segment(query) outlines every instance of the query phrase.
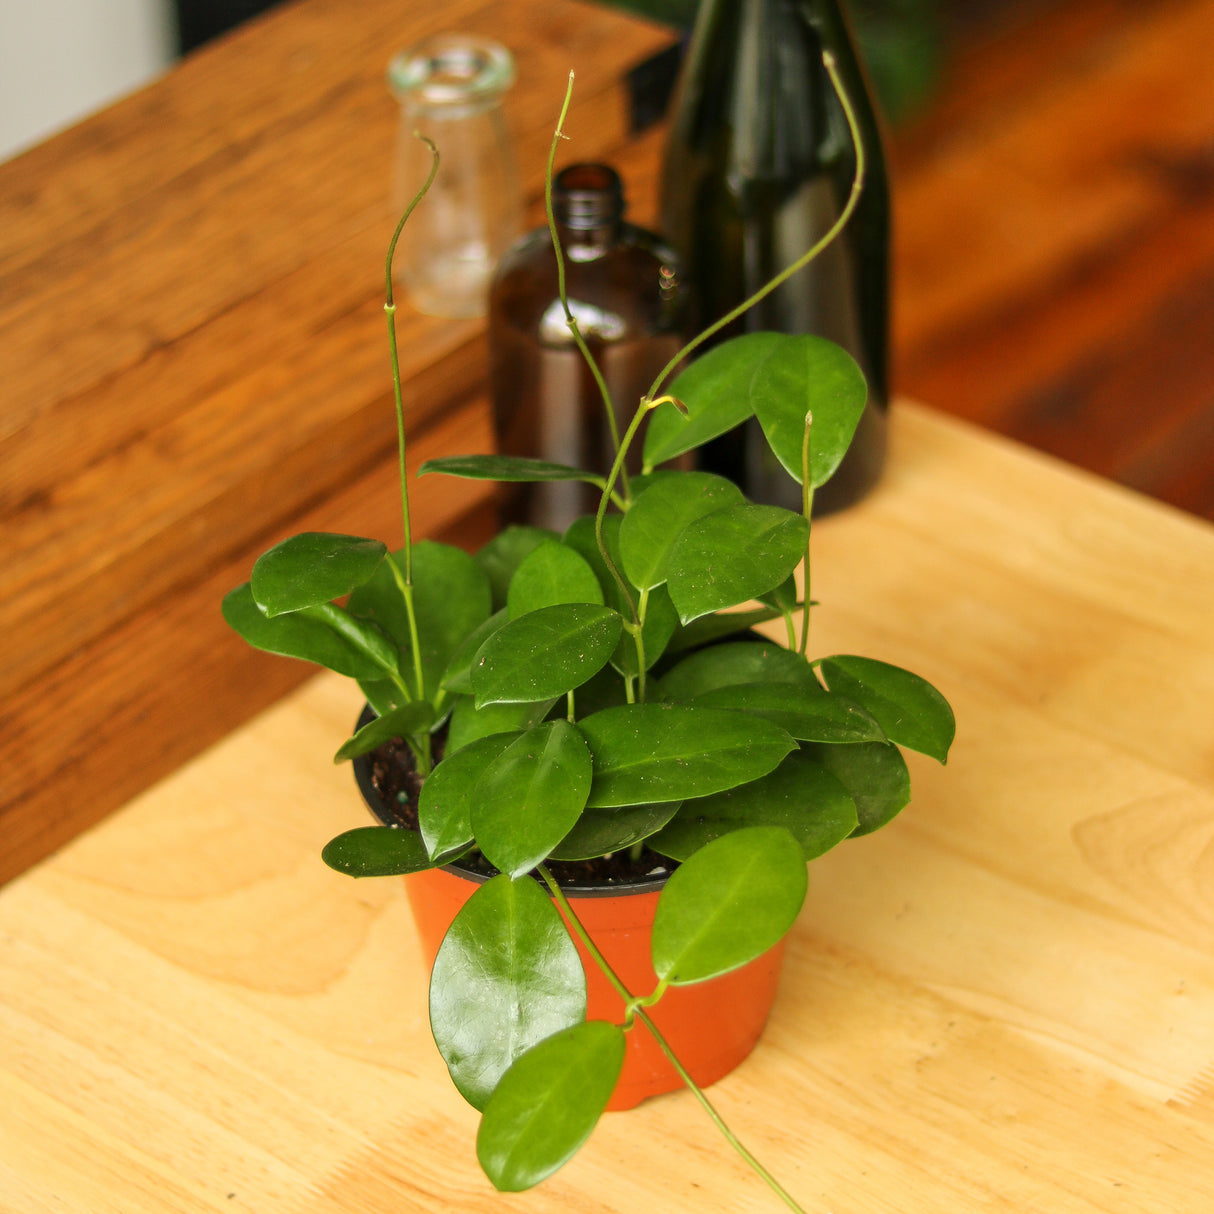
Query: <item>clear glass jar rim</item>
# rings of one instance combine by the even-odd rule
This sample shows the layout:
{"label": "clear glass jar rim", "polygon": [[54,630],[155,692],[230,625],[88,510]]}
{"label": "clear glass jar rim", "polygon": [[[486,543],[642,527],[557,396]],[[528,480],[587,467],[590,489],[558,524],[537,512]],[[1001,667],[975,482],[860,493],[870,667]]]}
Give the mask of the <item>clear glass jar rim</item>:
{"label": "clear glass jar rim", "polygon": [[388,70],[389,86],[398,99],[434,106],[465,104],[476,101],[491,101],[506,91],[514,83],[515,71],[513,57],[507,48],[492,40],[469,35],[447,34],[432,37],[401,52],[391,60]]}

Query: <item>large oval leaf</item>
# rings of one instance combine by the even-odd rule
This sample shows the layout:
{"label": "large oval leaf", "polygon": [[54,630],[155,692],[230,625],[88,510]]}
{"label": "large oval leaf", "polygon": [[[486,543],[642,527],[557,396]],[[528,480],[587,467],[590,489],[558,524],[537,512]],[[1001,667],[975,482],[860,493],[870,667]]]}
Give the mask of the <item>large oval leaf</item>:
{"label": "large oval leaf", "polygon": [[530,877],[517,881],[500,875],[481,886],[459,912],[443,940],[432,971],[430,990],[430,1018],[434,1038],[458,1091],[475,1107],[483,1110],[499,1081],[519,1056],[546,1037],[584,1020],[586,1003],[585,976],[578,953],[553,903]]}
{"label": "large oval leaf", "polygon": [[955,719],[951,707],[938,690],[920,676],[896,666],[869,658],[840,655],[824,659],[821,664],[822,673],[830,689],[859,703],[880,723],[888,739],[897,744],[928,755],[944,764],[955,735]]}
{"label": "large oval leaf", "polygon": [[604,1021],[588,1021],[555,1034],[523,1055],[503,1077],[484,1111],[477,1138],[477,1155],[484,1171],[497,1190],[515,1192],[532,1187],[560,1168],[585,1142],[606,1107],[622,1069],[625,1051],[624,1032],[617,1026]]}
{"label": "large oval leaf", "polygon": [[843,785],[813,758],[799,751],[789,754],[776,771],[749,784],[708,797],[688,801],[662,830],[648,839],[648,845],[660,854],[683,861],[710,841],[743,827],[763,825],[784,827],[798,840],[806,860],[818,857],[852,834],[859,824],[855,803]]}
{"label": "large oval leaf", "polygon": [[693,704],[698,707],[729,708],[756,715],[777,724],[795,738],[802,741],[836,743],[855,743],[886,740],[877,721],[858,704],[842,696],[826,692],[815,680],[805,684],[770,682],[720,687],[697,696]]}
{"label": "large oval leaf", "polygon": [[666,570],[670,595],[684,624],[708,613],[748,601],[781,585],[804,557],[809,525],[805,517],[780,507],[746,504],[722,509],[701,518],[683,530],[674,544]]}
{"label": "large oval leaf", "polygon": [[652,588],[665,582],[670,554],[676,539],[690,523],[723,507],[742,504],[745,499],[737,485],[723,477],[701,472],[689,472],[681,476],[664,478],[652,484],[638,497],[622,520],[619,529],[619,554],[625,572],[633,585],[642,589]]}
{"label": "large oval leaf", "polygon": [[800,845],[788,831],[778,827],[762,826],[737,830],[705,845],[671,875],[658,901],[651,941],[653,966],[658,976],[674,985],[701,981],[740,967],[772,948],[789,931],[803,903],[807,888],[806,864]]}
{"label": "large oval leaf", "polygon": [[548,606],[567,603],[587,603],[602,605],[604,601],[602,589],[594,571],[582,556],[571,548],[557,541],[550,541],[538,546],[521,562],[510,583],[507,596],[508,615],[513,620],[529,612]]}
{"label": "large oval leaf", "polygon": [[480,649],[472,669],[471,679],[478,706],[495,703],[535,701],[564,694],[585,682],[607,663],[620,638],[623,623],[618,613],[607,607],[579,604],[563,604],[543,608],[511,621],[491,636]]}
{"label": "large oval leaf", "polygon": [[347,676],[359,679],[378,680],[384,675],[382,666],[323,622],[295,614],[266,617],[257,604],[248,582],[226,594],[222,604],[222,613],[226,622],[250,645],[268,652],[312,662]]}
{"label": "large oval leaf", "polygon": [[588,803],[593,808],[679,800],[709,794],[756,779],[773,770],[796,745],[785,730],[758,717],[717,709],[646,703],[605,709],[584,719],[580,725],[594,757],[594,780]]}
{"label": "large oval leaf", "polygon": [[807,413],[813,413],[810,440],[810,472],[813,486],[821,485],[835,472],[853,437],[867,399],[867,388],[861,369],[846,351],[824,338],[807,334],[782,334],[757,367],[750,385],[750,401],[768,442],[779,461],[799,485],[802,481],[803,449]]}
{"label": "large oval leaf", "polygon": [[[469,635],[491,615],[491,594],[487,575],[469,554],[452,545],[425,540],[413,546],[413,595],[426,699],[433,699],[451,657]],[[412,640],[404,598],[386,561],[369,581],[351,594],[346,607],[353,615],[372,621],[395,641],[402,655],[400,670],[413,686]],[[403,557],[397,553],[397,562],[403,565]]]}
{"label": "large oval leaf", "polygon": [[555,532],[537,527],[518,525],[511,525],[499,532],[476,553],[474,558],[489,577],[495,611],[505,607],[509,583],[519,564],[536,547],[543,542],[560,538]]}
{"label": "large oval leaf", "polygon": [[455,701],[449,722],[446,751],[448,757],[478,739],[505,732],[521,732],[545,719],[557,701],[555,696],[536,702],[490,704],[478,709],[471,697],[461,696]]}
{"label": "large oval leaf", "polygon": [[386,545],[377,540],[331,533],[309,532],[291,537],[265,552],[253,565],[250,583],[255,600],[269,617],[328,602],[348,594],[372,576],[388,551]]}
{"label": "large oval leaf", "polygon": [[684,403],[688,412],[684,416],[672,405],[663,405],[651,412],[643,446],[645,466],[650,468],[691,450],[739,425],[752,414],[751,385],[757,368],[778,344],[781,335],[768,332],[748,334],[723,342],[698,358],[670,383],[668,393]]}
{"label": "large oval leaf", "polygon": [[809,745],[805,749],[846,787],[857,807],[859,823],[852,835],[859,836],[870,833],[891,821],[910,801],[911,789],[909,773],[905,761],[897,747],[890,743],[871,742],[845,746]]}
{"label": "large oval leaf", "polygon": [[419,476],[434,473],[440,473],[467,479],[477,479],[516,483],[579,480],[598,485],[605,483],[601,475],[567,465],[528,457],[520,457],[491,454],[474,454],[434,458],[424,462],[418,472]]}
{"label": "large oval leaf", "polygon": [[551,858],[559,860],[579,860],[599,857],[623,850],[650,837],[663,828],[675,815],[681,803],[674,802],[605,808],[586,808],[571,830],[550,853]]}
{"label": "large oval leaf", "polygon": [[743,633],[780,616],[782,612],[778,607],[763,607],[740,611],[726,611],[699,617],[688,624],[677,628],[666,647],[666,656],[671,656],[712,644],[725,637]]}
{"label": "large oval leaf", "polygon": [[441,679],[441,686],[449,692],[465,695],[472,694],[471,667],[476,655],[485,640],[508,622],[508,613],[504,607],[493,614],[464,638],[450,658]]}
{"label": "large oval leaf", "polygon": [[333,869],[353,877],[376,877],[401,875],[430,869],[433,864],[418,833],[402,827],[368,826],[347,831],[331,840],[322,851],[322,860]]}
{"label": "large oval leaf", "polygon": [[489,765],[520,735],[515,732],[494,734],[480,739],[453,753],[447,753],[423,783],[418,808],[420,833],[429,855],[436,858],[474,840],[471,819],[476,783]]}
{"label": "large oval leaf", "polygon": [[504,873],[520,877],[540,863],[570,830],[584,807],[593,781],[591,755],[577,726],[561,718],[533,727],[509,745],[487,767],[476,784],[471,811],[471,826],[478,846],[486,858]]}
{"label": "large oval leaf", "polygon": [[770,640],[756,640],[723,643],[700,650],[684,658],[661,677],[662,694],[667,700],[684,702],[717,688],[750,683],[788,683],[798,686],[817,686],[812,670],[804,657]]}

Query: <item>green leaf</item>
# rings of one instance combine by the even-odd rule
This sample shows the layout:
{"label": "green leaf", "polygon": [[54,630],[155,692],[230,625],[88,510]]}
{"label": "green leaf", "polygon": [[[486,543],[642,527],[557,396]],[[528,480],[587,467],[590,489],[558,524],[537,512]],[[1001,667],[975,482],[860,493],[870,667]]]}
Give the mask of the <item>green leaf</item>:
{"label": "green leaf", "polygon": [[[471,556],[455,546],[425,540],[413,546],[413,592],[426,700],[436,698],[441,679],[451,659],[464,640],[491,615],[491,594],[487,575]],[[350,595],[347,606],[351,614],[373,622],[395,641],[401,652],[400,670],[410,685],[414,686],[412,643],[405,600],[386,561],[368,582]],[[403,565],[403,556],[395,558]]]}
{"label": "green leaf", "polygon": [[651,849],[682,862],[710,841],[743,827],[764,825],[784,827],[798,840],[807,861],[825,853],[850,835],[859,824],[855,803],[843,785],[814,759],[799,751],[790,754],[772,774],[750,783],[709,797],[687,801],[663,830],[647,840]]}
{"label": "green leaf", "polygon": [[780,334],[762,332],[749,334],[723,342],[698,358],[670,383],[668,393],[682,401],[688,410],[686,418],[672,405],[659,406],[650,416],[643,446],[645,467],[653,467],[699,446],[744,422],[753,412],[751,389],[756,370],[779,343]]}
{"label": "green leaf", "polygon": [[867,835],[892,820],[910,801],[911,790],[909,773],[904,759],[896,746],[889,743],[872,742],[846,746],[814,745],[806,747],[806,751],[841,782],[855,801],[860,822],[852,836]]}
{"label": "green leaf", "polygon": [[376,718],[360,729],[339,748],[334,757],[334,762],[338,763],[368,753],[389,740],[420,734],[429,729],[435,718],[433,707],[427,701],[410,702],[386,715]]}
{"label": "green leaf", "polygon": [[801,606],[795,576],[791,574],[786,581],[774,589],[759,596],[760,601],[778,608],[783,612],[791,612]]}
{"label": "green leaf", "polygon": [[453,753],[447,752],[422,785],[418,808],[420,833],[429,855],[433,857],[445,855],[474,840],[471,819],[476,783],[489,765],[520,735],[516,731],[482,737]]}
{"label": "green leaf", "polygon": [[767,639],[721,643],[695,652],[681,660],[660,678],[662,693],[667,700],[685,702],[717,688],[752,683],[785,683],[805,687],[817,687],[811,667],[803,656]]}
{"label": "green leaf", "polygon": [[777,618],[783,613],[776,607],[762,607],[740,611],[724,611],[700,617],[685,626],[680,626],[671,638],[665,650],[667,657],[713,644],[724,637],[746,632],[761,624]]}
{"label": "green leaf", "polygon": [[400,654],[390,637],[386,636],[372,621],[365,620],[353,615],[335,603],[322,603],[302,608],[291,614],[296,618],[311,619],[327,627],[362,652],[380,668],[381,677],[385,672],[391,675],[397,673]]}
{"label": "green leaf", "polygon": [[557,701],[554,696],[537,702],[507,703],[487,705],[478,709],[472,698],[460,696],[455,702],[448,729],[446,752],[448,756],[481,738],[505,732],[521,732],[539,723],[546,718]]}
{"label": "green leaf", "polygon": [[709,473],[689,472],[683,475],[656,482],[637,498],[619,526],[619,553],[623,568],[633,585],[641,589],[653,588],[665,582],[671,551],[677,538],[690,523],[723,507],[743,504],[745,500],[741,491],[733,482]]}
{"label": "green leaf", "polygon": [[484,1111],[477,1138],[477,1156],[486,1175],[499,1191],[516,1192],[532,1187],[560,1168],[586,1141],[610,1099],[621,1070],[625,1053],[625,1035],[619,1027],[604,1021],[588,1021],[555,1034],[523,1055],[503,1077]]}
{"label": "green leaf", "polygon": [[488,881],[473,894],[452,923],[437,954],[430,983],[430,1018],[434,1038],[458,1091],[476,1108],[484,1109],[499,1081],[520,1055],[550,1035],[584,1020],[586,1004],[585,976],[578,953],[554,904],[531,878],[513,881],[503,875]]}
{"label": "green leaf", "polygon": [[772,948],[790,929],[803,903],[807,888],[806,863],[799,843],[785,828],[759,825],[735,831],[706,844],[672,873],[659,899],[652,934],[652,960],[658,977],[676,985],[703,981],[742,966]]}
{"label": "green leaf", "polygon": [[568,603],[587,603],[603,605],[603,592],[594,570],[577,552],[558,541],[550,541],[536,547],[520,564],[510,583],[507,598],[508,613],[511,620],[543,607]]}
{"label": "green leaf", "polygon": [[250,583],[254,598],[269,617],[324,603],[346,595],[372,577],[387,552],[387,547],[377,540],[330,533],[310,532],[293,536],[270,549],[254,563]]}
{"label": "green leaf", "polygon": [[591,754],[577,726],[561,718],[533,727],[513,742],[489,764],[476,784],[471,811],[471,825],[478,847],[491,864],[511,876],[521,876],[542,862],[573,826],[586,803],[592,780]]}
{"label": "green leaf", "polygon": [[322,851],[322,860],[333,869],[353,877],[372,877],[401,875],[430,869],[433,865],[417,832],[402,827],[368,826],[347,831],[331,840]]}
{"label": "green leaf", "polygon": [[938,690],[920,676],[896,666],[872,659],[852,656],[834,656],[822,660],[821,671],[830,689],[859,703],[879,722],[890,741],[927,755],[944,764],[955,735],[955,719],[951,707]]}
{"label": "green leaf", "polygon": [[677,538],[667,567],[669,591],[684,625],[702,615],[748,601],[781,585],[804,557],[809,523],[803,516],[778,507],[748,504],[721,509],[692,523]]}
{"label": "green leaf", "polygon": [[465,637],[452,655],[443,674],[440,685],[449,692],[466,695],[472,694],[471,667],[477,653],[485,641],[508,621],[508,612],[504,608],[497,611]]}
{"label": "green leaf", "polygon": [[254,599],[249,583],[245,583],[225,595],[222,605],[223,618],[247,643],[262,650],[315,663],[349,677],[375,680],[382,677],[383,669],[363,651],[335,632],[325,623],[295,614],[266,618]]}
{"label": "green leaf", "polygon": [[509,583],[515,571],[524,558],[541,543],[560,538],[555,532],[537,527],[511,525],[499,532],[476,553],[474,558],[489,577],[492,593],[492,604],[495,611],[505,608]]}
{"label": "green leaf", "polygon": [[663,828],[675,815],[682,802],[673,802],[605,808],[586,808],[571,830],[550,852],[551,858],[558,860],[580,860],[598,857],[623,850],[650,837]]}
{"label": "green leaf", "polygon": [[780,334],[779,341],[756,368],[751,384],[750,402],[774,454],[797,483],[801,483],[806,414],[811,411],[813,420],[810,437],[811,479],[814,486],[822,485],[836,470],[853,437],[867,399],[867,388],[861,369],[847,352],[824,338],[806,334]]}
{"label": "green leaf", "polygon": [[500,702],[528,702],[558,696],[583,684],[607,663],[620,637],[623,622],[617,612],[607,607],[581,604],[564,604],[541,608],[505,625],[483,644],[472,670],[472,682],[478,706]]}
{"label": "green leaf", "polygon": [[580,725],[594,757],[594,781],[588,803],[593,808],[679,800],[709,794],[753,780],[773,770],[796,745],[784,730],[758,717],[717,709],[646,703],[606,709],[585,718]]}
{"label": "green leaf", "polygon": [[885,736],[876,720],[859,705],[844,697],[827,692],[814,681],[808,684],[776,683],[755,683],[720,687],[697,696],[693,703],[695,707],[728,708],[760,717],[778,724],[797,740],[838,744],[885,740]]}
{"label": "green leaf", "polygon": [[511,483],[579,480],[602,486],[605,480],[601,475],[567,465],[533,458],[486,454],[434,458],[424,462],[418,472],[419,476],[435,472],[467,479],[491,480]]}
{"label": "green leaf", "polygon": [[[670,639],[679,626],[677,613],[670,599],[667,589],[664,585],[657,587],[649,593],[642,628],[642,637],[646,670],[650,669],[662,656]],[[620,673],[634,678],[639,672],[640,665],[635,638],[626,632],[621,638],[611,658],[612,665]]]}

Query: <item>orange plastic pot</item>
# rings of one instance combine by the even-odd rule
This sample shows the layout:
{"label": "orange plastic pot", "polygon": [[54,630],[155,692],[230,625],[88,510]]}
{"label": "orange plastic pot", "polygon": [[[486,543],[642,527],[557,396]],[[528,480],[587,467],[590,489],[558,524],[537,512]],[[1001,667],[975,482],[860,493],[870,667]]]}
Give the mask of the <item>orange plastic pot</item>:
{"label": "orange plastic pot", "polygon": [[[760,1037],[776,994],[784,948],[784,941],[741,969],[705,982],[670,989],[649,1013],[697,1084],[705,1088],[730,1072],[748,1056]],[[650,935],[660,890],[648,887],[636,892],[570,891],[567,895],[576,915],[624,985],[635,994],[648,994],[657,982],[650,958]],[[427,963],[432,965],[446,931],[458,911],[477,888],[478,879],[447,869],[430,870],[403,878]],[[645,1026],[638,1024],[628,1033],[625,1063],[608,1109],[630,1109],[649,1097],[682,1087],[682,1081]],[[623,1001],[575,936],[587,978],[588,1018],[622,1022]]]}

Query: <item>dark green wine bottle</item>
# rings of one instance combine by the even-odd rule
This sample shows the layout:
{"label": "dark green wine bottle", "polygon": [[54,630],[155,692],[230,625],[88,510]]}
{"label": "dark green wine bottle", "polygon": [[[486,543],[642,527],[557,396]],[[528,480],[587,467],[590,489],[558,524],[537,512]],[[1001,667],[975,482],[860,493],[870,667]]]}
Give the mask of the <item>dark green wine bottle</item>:
{"label": "dark green wine bottle", "polygon": [[[858,121],[866,157],[866,178],[858,207],[838,241],[718,337],[759,330],[819,333],[847,349],[861,366],[869,385],[869,400],[852,447],[836,475],[815,494],[815,513],[841,508],[859,499],[878,479],[884,461],[888,410],[889,282],[890,207],[888,181],[876,114],[838,0],[702,0],[672,104],[672,120],[662,179],[662,230],[679,254],[690,283],[698,328],[718,319],[796,259],[830,228],[845,206],[855,173],[855,153],[846,118],[822,62],[822,50],[830,50]],[[700,464],[734,479],[753,499],[800,509],[800,489],[768,450],[756,419],[708,445]]]}

